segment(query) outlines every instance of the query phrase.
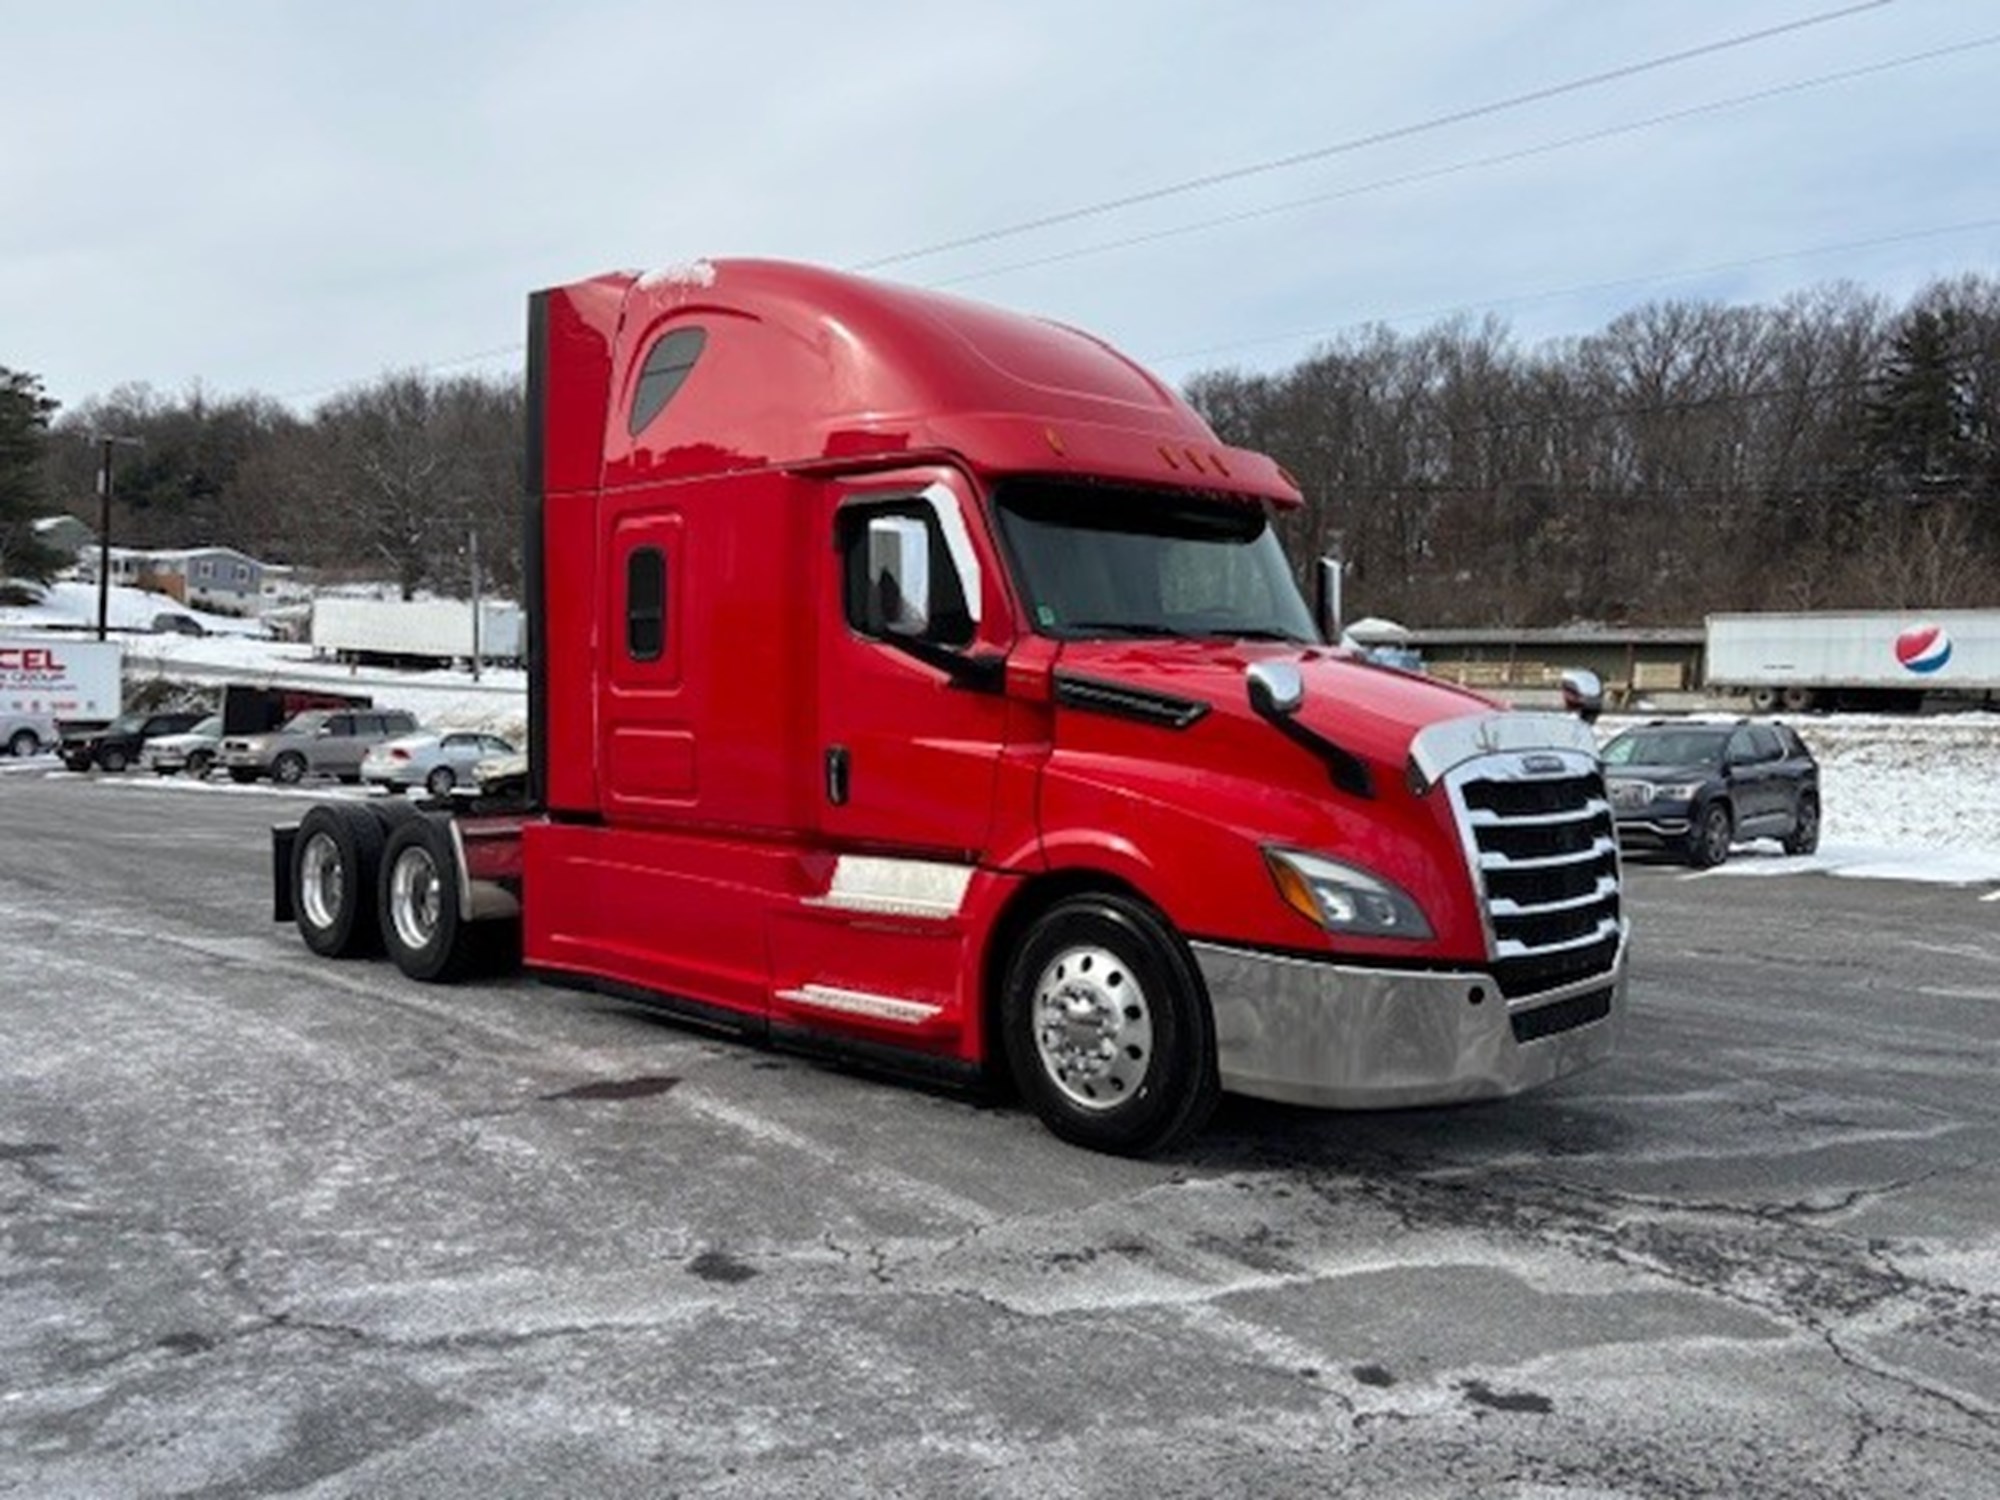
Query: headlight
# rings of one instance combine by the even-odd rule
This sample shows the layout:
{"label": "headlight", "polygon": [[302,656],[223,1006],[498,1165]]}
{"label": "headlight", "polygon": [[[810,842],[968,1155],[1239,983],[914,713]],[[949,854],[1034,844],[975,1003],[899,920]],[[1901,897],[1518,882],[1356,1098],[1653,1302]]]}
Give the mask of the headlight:
{"label": "headlight", "polygon": [[1660,783],[1655,790],[1655,800],[1674,801],[1690,801],[1698,795],[1705,783],[1700,780],[1678,783]]}
{"label": "headlight", "polygon": [[1396,885],[1355,866],[1293,850],[1265,848],[1264,855],[1282,899],[1295,910],[1330,933],[1421,940],[1433,938],[1433,931],[1417,903]]}

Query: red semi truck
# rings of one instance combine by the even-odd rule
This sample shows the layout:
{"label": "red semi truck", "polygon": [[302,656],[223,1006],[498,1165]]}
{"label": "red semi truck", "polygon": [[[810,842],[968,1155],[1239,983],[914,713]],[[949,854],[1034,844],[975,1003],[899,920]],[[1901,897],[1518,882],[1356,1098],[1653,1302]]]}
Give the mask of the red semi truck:
{"label": "red semi truck", "polygon": [[1300,493],[1272,458],[1225,446],[1171,389],[1103,342],[1064,326],[801,265],[744,260],[595,278],[531,297],[528,352],[529,756],[517,790],[423,811],[403,803],[325,803],[274,835],[275,914],[330,957],[380,947],[418,980],[458,974],[488,936],[517,934],[524,965],[545,981],[624,996],[752,1036],[965,1081],[1009,1078],[1058,1136],[1112,1152],[1156,1151],[1198,1127],[1220,1092],[1349,1109],[1507,1096],[1604,1058],[1623,1024],[1627,937],[1615,838],[1590,729],[1574,717],[1522,713],[1335,648],[1297,590],[1272,524]]}

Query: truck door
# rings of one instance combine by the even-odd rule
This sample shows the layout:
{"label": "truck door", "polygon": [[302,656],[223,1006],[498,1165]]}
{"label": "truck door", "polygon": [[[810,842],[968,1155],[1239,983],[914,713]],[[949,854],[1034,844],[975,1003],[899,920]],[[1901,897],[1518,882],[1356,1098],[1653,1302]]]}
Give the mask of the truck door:
{"label": "truck door", "polygon": [[[967,480],[951,470],[925,470],[846,487],[833,496],[829,524],[834,542],[818,616],[817,666],[820,832],[833,847],[972,864],[984,850],[993,823],[995,788],[1008,718],[997,669],[1012,639],[997,566]],[[990,680],[948,668],[975,658],[994,667]]]}

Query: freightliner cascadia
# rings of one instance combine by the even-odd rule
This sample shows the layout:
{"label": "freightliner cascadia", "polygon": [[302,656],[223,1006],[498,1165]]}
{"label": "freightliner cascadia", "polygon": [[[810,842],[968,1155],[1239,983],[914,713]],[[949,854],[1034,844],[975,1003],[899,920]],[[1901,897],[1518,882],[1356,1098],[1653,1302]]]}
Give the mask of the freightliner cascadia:
{"label": "freightliner cascadia", "polygon": [[1283,557],[1273,520],[1301,497],[1270,457],[1225,446],[1175,392],[1105,343],[1069,328],[942,296],[791,264],[729,259],[651,275],[608,274],[530,298],[528,370],[529,753],[522,775],[448,807],[326,802],[274,835],[275,913],[330,957],[382,946],[412,978],[458,974],[489,937],[517,935],[526,968],[545,981],[627,997],[760,1039],[967,1082],[1011,1080],[1055,1134],[1110,1152],[1158,1151],[1198,1127],[1221,1092],[1338,1108],[1405,1106],[1509,1095],[1603,1059],[1622,1028],[1628,935],[1613,828],[1589,726],[1570,716],[1523,713],[1331,647]]}

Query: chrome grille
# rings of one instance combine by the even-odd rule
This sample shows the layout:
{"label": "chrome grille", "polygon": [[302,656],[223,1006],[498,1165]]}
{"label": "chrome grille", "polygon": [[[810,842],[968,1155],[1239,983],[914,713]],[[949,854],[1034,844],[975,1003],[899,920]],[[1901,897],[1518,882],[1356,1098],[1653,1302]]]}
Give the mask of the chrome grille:
{"label": "chrome grille", "polygon": [[1622,932],[1620,876],[1615,829],[1602,772],[1591,757],[1567,751],[1559,755],[1492,755],[1456,766],[1447,779],[1473,867],[1484,912],[1495,979],[1509,1000],[1535,995],[1609,972],[1615,963]]}

